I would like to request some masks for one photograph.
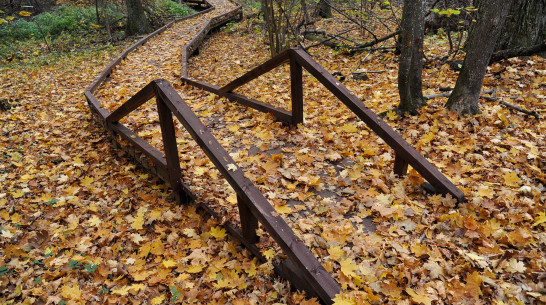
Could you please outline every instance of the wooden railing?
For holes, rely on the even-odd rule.
[[[452,183],[384,121],[355,96],[338,80],[315,61],[301,48],[293,48],[285,51],[224,86],[220,87],[192,79],[182,73],[182,80],[190,84],[260,111],[271,113],[276,116],[279,121],[294,125],[303,122],[303,89],[302,68],[304,68],[320,82],[354,113],[395,151],[394,173],[401,176],[407,174],[408,163],[425,179],[432,185],[437,193],[450,194],[459,202],[464,201],[464,193]],[[290,64],[291,93],[291,111],[287,111],[233,92],[237,88],[287,62]]]
[[[235,231],[235,236],[241,239],[245,245],[253,246],[258,240],[256,233],[259,222],[276,242],[288,257],[289,261],[277,267],[277,271],[298,288],[307,290],[311,295],[316,295],[325,303],[331,303],[331,299],[340,291],[340,287],[337,283],[316,259],[309,250],[251,181],[245,177],[242,171],[190,108],[166,80],[156,80],[149,84],[105,118],[106,124],[113,127],[116,133],[128,141],[151,159],[155,164],[158,171],[171,186],[178,201],[185,202],[194,197],[187,186],[183,183],[173,121],[173,115],[177,118],[236,192],[241,223],[241,233]],[[124,117],[155,96],[163,142],[164,154],[150,145],[118,121]],[[205,210],[211,210],[205,205]]]
[[[228,153],[224,150],[166,80],[154,80],[112,113],[101,107],[100,102],[94,95],[96,90],[102,85],[117,66],[132,52],[152,38],[169,28],[176,22],[209,12],[215,8],[211,7],[196,14],[173,21],[142,39],[124,51],[110,63],[84,91],[88,106],[98,120],[112,136],[113,144],[128,153],[137,161],[170,185],[173,189],[176,199],[181,203],[192,201],[195,197],[183,182],[174,135],[172,116],[174,114],[182,123],[232,186],[237,193],[238,207],[240,215],[241,229],[229,223],[222,224],[233,237],[240,241],[251,253],[265,263],[265,259],[256,245],[257,238],[256,229],[260,221],[264,228],[273,238],[289,258],[278,263],[274,263],[274,269],[277,274],[291,282],[296,288],[307,291],[308,295],[317,297],[325,304],[332,304],[332,299],[340,290],[340,286],[322,266],[283,220],[269,203],[249,179],[245,178],[238,166],[235,170],[227,164],[236,165]],[[157,101],[165,155],[118,121],[122,117],[154,96]],[[194,52],[210,30],[242,15],[242,8],[238,3],[234,9],[211,19],[191,41],[183,48],[182,65],[182,75],[187,76],[187,59]],[[199,201],[199,206],[218,220],[222,218],[206,202]],[[128,142],[121,142],[120,138]]]
[[[126,50],[110,63],[84,92],[90,108],[112,136],[115,144],[130,154],[144,166],[171,185],[177,200],[182,203],[192,201],[194,197],[188,186],[184,184],[178,156],[174,128],[173,115],[179,120],[236,192],[240,217],[240,229],[226,222],[222,225],[260,260],[265,261],[256,245],[258,222],[271,235],[289,259],[274,265],[276,273],[287,279],[297,288],[307,291],[309,295],[318,297],[322,303],[331,304],[334,296],[342,290],[338,284],[316,259],[250,180],[246,178],[238,166],[167,81],[158,79],[149,84],[112,113],[102,108],[94,93],[128,54],[145,43],[152,37],[172,26],[173,22],[142,39]],[[457,188],[398,134],[369,109],[323,68],[313,60],[301,49],[291,49],[270,60],[223,87],[219,87],[188,78],[187,61],[210,30],[242,14],[241,6],[209,20],[197,35],[182,50],[182,79],[188,83],[264,112],[272,113],[281,121],[294,125],[303,122],[303,90],[302,67],[310,72],[390,146],[396,151],[394,172],[403,175],[409,163],[440,192],[451,194],[460,201],[464,200],[463,193]],[[286,62],[290,63],[292,110],[287,111],[233,92],[238,87]],[[118,121],[140,105],[155,97],[156,100],[165,154],[159,151]],[[220,218],[206,202],[199,201],[199,206],[216,218]],[[205,13],[215,9],[211,7],[197,15]]]

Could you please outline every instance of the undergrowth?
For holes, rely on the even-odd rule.
[[[106,12],[99,10],[102,20],[107,13],[111,31],[109,36],[102,21],[97,19],[97,12],[95,7],[82,7],[61,5],[50,11],[33,16],[12,16],[0,11],[0,39],[0,67],[5,68],[15,64],[34,65],[42,65],[50,63],[63,53],[70,52],[84,52],[94,49],[103,49],[112,44],[117,45],[122,44],[126,38],[124,32],[126,17],[123,7],[110,4],[106,7]],[[170,20],[190,14],[194,11],[185,5],[168,0],[157,0],[147,10],[149,20],[155,28],[160,27]]]

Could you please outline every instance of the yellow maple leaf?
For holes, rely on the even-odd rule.
[[[135,217],[134,217],[131,224],[131,228],[136,230],[140,230],[143,229],[144,219],[144,215],[140,213]]]
[[[521,179],[518,177],[517,173],[512,173],[512,172],[510,173],[505,173],[503,176],[506,185],[509,186],[517,187],[521,183]]]
[[[165,295],[163,294],[161,295],[156,297],[151,300],[151,304],[154,305],[158,305],[162,303],[165,299]]]
[[[431,132],[428,133],[422,136],[420,143],[421,142],[425,144],[429,143],[430,142],[434,139],[434,134]]]
[[[216,226],[214,227],[212,227],[209,233],[212,236],[219,240],[223,239],[225,238],[227,234],[226,235],[226,230],[220,227]]]
[[[412,253],[413,253],[418,257],[420,257],[428,254],[428,251],[426,245],[418,243],[413,243],[410,249]]]
[[[349,124],[344,124],[343,126],[339,128],[340,130],[348,133],[354,133],[358,131],[358,130],[354,124],[348,123]]]
[[[494,191],[489,188],[488,186],[484,185],[483,185],[479,187],[477,194],[481,197],[493,198],[494,196]]]
[[[139,252],[139,256],[142,257],[147,257],[151,250],[151,244],[149,243],[147,243],[140,247]]]
[[[176,267],[177,264],[176,261],[172,260],[165,260],[161,263],[167,268],[172,268]]]
[[[129,286],[125,286],[117,289],[112,290],[112,293],[124,296],[128,294],[130,290],[134,290],[136,292],[144,288],[144,284],[133,284]]]
[[[418,304],[421,304],[430,305],[432,301],[432,299],[424,295],[424,290],[419,293],[417,293],[412,289],[408,287],[405,291],[411,296],[413,301]]]
[[[154,274],[154,271],[139,271],[141,272],[132,273],[131,275],[135,281],[143,281],[147,279],[150,275]]]
[[[11,192],[12,195],[15,199],[23,197],[25,194],[25,192],[21,189],[16,190],[15,192]]]
[[[330,246],[327,250],[330,256],[330,259],[336,261],[340,260],[343,255],[345,254],[343,248],[342,250],[340,246]]]
[[[85,177],[87,178],[82,179],[80,185],[84,187],[88,186],[92,183],[94,182],[94,178],[92,177]]]
[[[151,247],[150,252],[155,255],[162,255],[164,251],[164,246],[161,240],[160,241],[159,239],[152,243]]]
[[[196,167],[194,170],[194,174],[197,176],[201,176],[208,170],[204,167]]]
[[[161,219],[162,211],[161,209],[156,209],[152,211],[148,214],[148,220],[150,221],[159,220]]]
[[[85,165],[83,163],[81,159],[82,158],[77,157],[76,156],[73,160],[73,165],[77,167],[81,167]]]
[[[238,202],[237,195],[234,193],[232,194],[228,197],[226,199],[229,203],[233,204],[237,204]]]
[[[191,273],[198,273],[202,271],[203,270],[203,266],[199,265],[191,265],[187,268],[186,272]]]
[[[347,259],[340,261],[341,271],[344,275],[348,277],[352,277],[356,276],[356,273],[354,272],[357,268],[357,265],[349,258],[345,258]]]
[[[273,248],[269,249],[263,252],[263,254],[269,262],[274,256],[275,258],[276,252]]]
[[[546,213],[544,212],[540,212],[542,213],[537,213],[539,214],[535,217],[535,221],[532,226],[534,227],[538,225],[541,225],[546,226]]]
[[[97,226],[100,225],[101,221],[100,218],[95,215],[88,220],[89,224],[89,225],[93,226]]]
[[[281,205],[279,206],[275,206],[275,210],[280,214],[288,214],[292,213],[292,210],[290,206],[285,205]]]
[[[32,15],[32,13],[27,11],[20,11],[19,14],[21,16],[28,17]]]
[[[391,110],[386,113],[386,114],[389,120],[392,120],[390,121],[397,119],[399,117],[397,113],[394,111]]]
[[[79,286],[76,282],[73,286],[64,285],[62,288],[61,293],[62,296],[67,299],[75,300],[79,300],[81,297],[81,291]]]
[[[4,209],[0,211],[0,215],[2,218],[2,219],[6,221],[10,219],[10,216],[8,210]]]
[[[343,293],[338,293],[333,300],[334,301],[333,305],[356,305],[355,301],[351,299],[347,298],[346,298],[341,294]]]

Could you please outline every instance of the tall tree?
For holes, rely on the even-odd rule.
[[[514,2],[507,17],[502,30],[501,35],[497,44],[497,49],[511,49],[521,47],[529,47],[546,43],[546,1],[542,0],[519,0]]]
[[[422,86],[423,52],[424,28],[423,0],[404,0],[404,4],[401,23],[400,46],[401,51],[398,76],[398,84],[400,99],[400,103],[398,107],[398,112],[405,113],[416,114],[418,109],[426,104],[423,97]]]
[[[331,18],[332,16],[332,11],[331,7],[330,0],[319,0],[317,7],[317,15],[323,18]]]
[[[483,81],[489,61],[494,50],[501,31],[502,26],[512,3],[512,0],[479,0],[477,21],[470,33],[467,43],[467,52],[454,89],[446,103],[446,107],[460,114],[475,114],[480,112],[478,105],[478,101]]]
[[[125,0],[128,14],[127,17],[126,35],[130,36],[140,34],[144,34],[150,32],[152,29],[144,13],[144,9],[141,0]]]

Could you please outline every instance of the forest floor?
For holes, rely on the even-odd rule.
[[[244,171],[347,292],[335,299],[337,304],[435,304],[546,303],[546,237],[545,192],[546,128],[543,117],[546,104],[546,59],[537,57],[507,60],[490,67],[482,90],[501,89],[495,96],[541,114],[539,119],[508,109],[497,102],[480,100],[481,115],[459,117],[443,108],[446,98],[431,99],[418,116],[400,117],[390,110],[384,119],[465,193],[467,201],[456,206],[453,199],[427,195],[421,188],[422,178],[412,170],[405,179],[392,176],[393,151],[313,78],[304,72],[305,122],[296,129],[276,122],[273,116],[249,109],[180,83],[180,49],[211,15],[223,10],[218,0],[218,11],[179,23],[130,55],[96,94],[110,112],[155,78],[167,78]],[[264,232],[260,232],[260,247],[270,263],[260,264],[215,221],[189,207],[176,205],[167,187],[112,146],[104,129],[93,120],[81,93],[114,54],[102,50],[89,56],[67,57],[45,67],[1,69],[0,99],[12,105],[0,111],[0,185],[0,275],[0,301],[12,302],[33,301],[40,303],[147,303],[315,304],[272,275],[271,261],[279,259],[279,251]],[[330,72],[339,72],[347,78],[343,84],[378,114],[397,106],[397,56],[390,52],[358,53],[350,57],[325,47],[314,47],[309,53]],[[256,34],[248,21],[217,31],[190,61],[190,77],[221,86],[266,60],[269,56],[261,34]],[[199,199],[207,201],[228,222],[238,223],[235,193],[180,126],[177,134],[185,180]],[[280,107],[288,107],[291,98],[287,67],[277,69],[236,91]],[[161,139],[154,107],[150,102],[122,121],[161,150]],[[424,94],[438,93],[440,87],[453,87],[457,74],[447,65],[429,64],[423,74]],[[428,56],[445,52],[448,43],[441,36],[429,35],[424,44]],[[365,82],[349,76],[361,60],[361,67],[373,72]],[[341,23],[325,20],[316,27],[329,30]]]

